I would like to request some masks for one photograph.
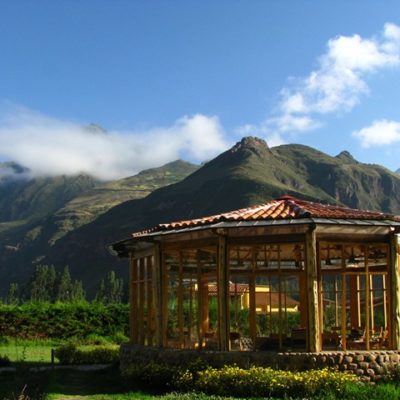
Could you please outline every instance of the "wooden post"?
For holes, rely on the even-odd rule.
[[[366,350],[370,350],[370,336],[371,324],[370,303],[370,286],[369,265],[368,261],[369,255],[369,247],[365,245],[364,249],[365,271],[365,336]]]
[[[198,348],[201,350],[203,347],[204,336],[203,319],[202,311],[203,309],[202,284],[201,261],[198,250],[196,255],[197,267],[197,326],[198,344]]]
[[[218,251],[217,279],[218,283],[218,330],[220,351],[229,351],[230,347],[229,326],[229,281],[227,259],[227,251],[226,236],[219,236]]]
[[[168,322],[169,318],[168,311],[168,302],[169,298],[168,287],[168,281],[169,279],[167,266],[165,256],[161,247],[161,308],[161,313],[162,347],[168,347]]]
[[[162,325],[163,321],[162,308],[162,295],[161,280],[162,274],[161,251],[161,247],[160,243],[155,243],[153,253],[154,260],[153,273],[153,293],[155,308],[155,342],[157,346],[162,347],[163,345],[163,338],[162,331],[163,333]]]
[[[201,315],[201,327],[204,337],[204,334],[210,330],[209,311],[209,297],[208,284],[208,280],[206,277],[201,279],[200,285],[201,305],[200,309]]]
[[[139,335],[138,333],[139,340],[139,344],[145,344],[145,321],[144,317],[145,299],[145,258],[141,257],[139,261],[139,275],[138,286],[139,290],[138,315],[138,327]]]
[[[306,262],[307,284],[308,326],[308,351],[315,352],[321,351],[321,341],[320,322],[318,302],[318,284],[316,240],[315,226],[311,230],[306,233]]]
[[[133,258],[133,254],[131,252],[130,257],[130,263],[129,286],[130,310],[129,316],[130,332],[130,342],[134,344],[138,344],[138,336],[137,313],[137,279],[138,281],[137,274],[137,261]]]
[[[252,271],[249,277],[249,328],[250,336],[253,342],[254,346],[255,346],[257,334],[256,319],[256,284],[255,273],[257,257],[256,249],[253,245],[252,250]]]
[[[148,256],[147,259],[147,318],[147,344],[151,347],[153,344],[155,311],[153,299],[154,295],[153,286],[153,256]]]
[[[391,259],[390,268],[391,290],[391,295],[392,307],[390,307],[391,313],[391,328],[390,337],[392,348],[396,350],[400,350],[400,270],[399,272],[400,264],[400,238],[398,234],[391,234],[390,247]]]
[[[304,269],[303,271],[300,271],[299,276],[299,281],[300,303],[300,326],[305,329],[308,325],[308,311],[306,301],[307,303],[307,283]],[[321,303],[322,305],[322,300]]]
[[[178,284],[178,318],[179,340],[179,346],[180,348],[184,348],[185,344],[184,331],[184,316],[183,303],[184,299],[183,282],[183,259],[182,252],[179,252],[179,261]]]
[[[360,310],[360,306],[359,283],[359,275],[350,275],[349,278],[350,301],[350,319],[352,328],[360,328],[360,314],[361,316]]]

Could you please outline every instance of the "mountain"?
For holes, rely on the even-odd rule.
[[[0,243],[7,243],[0,250],[0,282],[7,286],[12,281],[22,282],[28,278],[35,263],[54,263],[59,269],[68,264],[74,279],[82,279],[89,295],[93,295],[102,277],[112,268],[123,276],[128,275],[126,261],[121,261],[110,255],[106,249],[106,244],[127,237],[131,232],[152,226],[161,222],[198,217],[222,212],[263,202],[287,194],[306,199],[394,213],[400,213],[400,176],[379,165],[369,165],[358,162],[346,150],[335,157],[303,145],[283,145],[270,149],[263,140],[249,137],[243,139],[230,149],[196,170],[181,162],[174,164],[181,173],[175,172],[171,174],[159,170],[147,171],[128,179],[97,186],[72,199],[57,210],[29,226],[16,227],[8,231],[7,242],[0,236]],[[158,179],[155,171],[161,172]]]
[[[128,236],[132,232],[163,222],[175,220],[199,217],[260,203],[284,194],[289,194],[305,199],[345,205],[358,208],[380,210],[387,212],[400,213],[400,177],[383,167],[376,165],[368,165],[357,162],[347,153],[341,153],[335,158],[307,146],[297,145],[284,145],[270,149],[263,140],[255,138],[245,138],[232,148],[204,165],[185,179],[175,184],[156,190],[145,198],[125,202],[109,210],[91,223],[71,232],[55,243],[46,256],[45,261],[61,265],[68,264],[74,276],[84,280],[89,293],[93,293],[98,284],[99,277],[104,275],[111,268],[119,270],[121,274],[127,274],[126,262],[121,262],[107,252],[106,244]]]
[[[4,289],[13,281],[24,282],[30,275],[35,264],[42,262],[50,247],[70,231],[90,222],[109,209],[125,201],[146,196],[155,189],[177,182],[196,170],[198,166],[178,160],[160,167],[143,171],[136,175],[131,177],[115,181],[103,183],[84,175],[73,177],[52,177],[29,179],[17,179],[0,186],[0,283],[0,293],[4,293]]]
[[[400,174],[400,168],[396,170],[395,173]]]

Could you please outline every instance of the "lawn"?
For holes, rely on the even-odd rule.
[[[51,349],[56,348],[59,343],[60,342],[48,340],[37,340],[7,339],[7,342],[0,342],[0,356],[6,356],[13,362],[30,362],[51,363]]]
[[[8,341],[0,343],[0,356],[7,356],[11,362],[17,362],[38,363],[51,364],[51,350],[57,348],[62,342],[55,340],[49,340],[37,339],[39,340],[6,339]],[[96,348],[96,345],[90,344],[82,344],[77,347],[82,350],[90,350]],[[101,347],[118,348],[119,345],[112,343],[102,343]],[[57,358],[54,363],[58,363]]]

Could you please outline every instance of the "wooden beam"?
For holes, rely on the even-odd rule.
[[[257,255],[254,246],[252,249],[252,270],[249,276],[249,326],[250,336],[254,345],[256,342],[257,333],[256,318],[256,281],[255,277],[256,259]]]
[[[184,298],[183,283],[183,258],[182,253],[179,253],[179,262],[178,285],[178,319],[179,341],[180,348],[184,348],[184,344],[185,340],[184,335],[184,319],[183,302]]]
[[[153,270],[153,292],[155,308],[155,342],[157,346],[162,347],[163,343],[163,331],[162,326],[163,322],[162,293],[161,282],[162,272],[161,245],[155,242],[153,252],[154,261]]]
[[[138,309],[138,338],[139,344],[145,344],[145,323],[144,318],[145,296],[145,258],[141,258],[139,261],[139,277],[138,286],[139,290]]]
[[[221,351],[229,351],[230,347],[229,326],[229,281],[228,272],[226,236],[219,236],[218,251],[217,279],[218,283],[218,327],[219,345]]]
[[[198,254],[197,261],[197,328],[198,342],[198,346],[200,350],[203,348],[204,334],[203,309],[202,277],[201,266],[200,256]]]
[[[155,329],[155,310],[153,298],[154,298],[153,281],[153,271],[154,267],[153,260],[153,256],[148,256],[146,261],[147,263],[147,345],[152,346],[153,344]]]
[[[349,278],[350,303],[350,315],[351,327],[357,328],[361,328],[360,323],[360,306],[359,283],[359,275],[350,275]]]
[[[134,259],[132,254],[130,254],[129,292],[130,306],[129,320],[130,328],[130,336],[129,338],[131,343],[136,344],[138,343],[138,336],[137,313],[137,261]]]
[[[390,338],[392,346],[395,350],[400,350],[400,234],[391,234],[390,249],[391,258],[390,267],[390,273],[391,285],[390,289],[391,294],[390,298],[392,303],[391,312],[391,327]]]
[[[307,287],[308,323],[308,351],[314,352],[318,352],[322,350],[321,341],[320,321],[318,301],[318,279],[317,262],[316,239],[315,229],[311,229],[306,235],[305,247],[306,251],[306,265]]]
[[[168,283],[169,279],[166,261],[163,250],[161,247],[161,320],[162,342],[162,346],[166,348],[168,345],[168,321],[169,317],[168,302],[169,297],[168,288]]]
[[[365,246],[364,248],[365,255],[364,253],[365,261],[365,273],[366,271],[365,278],[365,334],[366,350],[370,350],[370,334],[371,324],[370,301],[370,296],[371,298],[370,288],[369,265],[368,261],[369,255],[369,246]]]

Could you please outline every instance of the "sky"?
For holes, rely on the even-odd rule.
[[[244,136],[257,136],[266,140],[269,146],[292,143],[309,145],[333,156],[346,149],[360,162],[381,164],[393,171],[400,167],[400,5],[397,1],[348,0],[322,1],[295,0],[209,1],[57,0],[1,0],[0,5],[0,161],[15,161],[28,167],[37,175],[89,173],[101,179],[114,179],[134,174],[143,169],[158,166],[179,158],[198,163],[208,160],[230,147]],[[94,123],[103,129],[87,128]]]

